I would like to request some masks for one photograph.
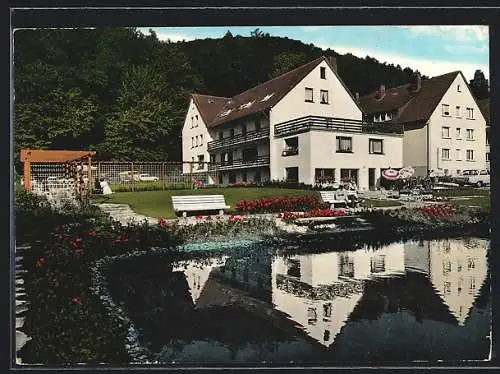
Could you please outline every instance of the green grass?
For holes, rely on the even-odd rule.
[[[365,199],[361,202],[361,206],[366,207],[394,207],[404,205],[398,201],[394,200],[387,200],[369,199]]]
[[[472,198],[454,200],[454,199],[450,200],[449,203],[450,205],[458,207],[459,206],[478,206],[483,211],[489,212],[491,209],[491,203],[490,196],[482,196],[478,197],[470,197]]]
[[[490,189],[481,189],[465,186],[467,187],[461,187],[448,190],[441,190],[435,191],[435,194],[439,196],[447,196],[451,197],[456,196],[488,196],[489,198],[490,193]]]
[[[224,195],[226,203],[232,208],[226,211],[230,213],[235,211],[234,208],[237,202],[241,200],[250,200],[264,197],[279,196],[298,196],[302,195],[319,197],[319,192],[311,190],[289,189],[273,188],[206,188],[197,190],[190,189],[180,190],[149,191],[131,192],[119,192],[106,196],[94,196],[91,200],[95,203],[110,203],[129,204],[133,210],[137,213],[152,217],[156,217],[175,218],[175,214],[172,206],[171,195],[192,195],[197,194],[201,195],[220,194]]]

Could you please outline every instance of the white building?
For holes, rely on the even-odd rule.
[[[400,124],[404,125],[403,164],[413,166],[418,176],[425,176],[432,170],[439,170],[448,175],[454,175],[465,169],[481,169],[485,166],[486,148],[486,121],[461,72],[457,71],[423,80],[418,76],[416,82],[388,89],[382,84],[379,90],[360,98],[360,104],[364,111],[366,120],[390,124]]]
[[[200,162],[200,167],[191,168],[186,164],[183,172],[205,172],[209,169],[218,171],[213,183],[224,184],[251,181],[280,180],[309,184],[325,181],[337,182],[348,179],[355,182],[360,189],[374,188],[377,184],[383,169],[403,166],[403,146],[402,127],[398,125],[389,126],[363,122],[361,109],[337,74],[335,58],[321,57],[291,71],[230,98],[217,97],[192,94],[182,133],[184,161]],[[202,162],[211,161],[209,166],[203,167]]]
[[[490,168],[490,139],[489,135],[490,123],[490,100],[488,99],[484,99],[477,102],[483,115],[486,121],[486,153],[485,155],[486,167],[485,167],[489,172]]]

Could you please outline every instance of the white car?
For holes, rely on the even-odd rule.
[[[466,184],[471,185],[478,187],[486,186],[490,185],[490,175],[488,170],[484,169],[479,171],[477,174],[471,175],[469,176],[467,181]]]
[[[144,174],[139,174],[138,178],[140,182],[141,181],[158,181],[159,179],[158,177],[149,175],[150,174],[142,173]]]

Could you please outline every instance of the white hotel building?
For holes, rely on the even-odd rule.
[[[183,151],[183,160],[200,164],[192,169],[186,163],[183,173],[216,171],[215,176],[209,182],[223,185],[249,181],[283,180],[311,185],[320,182],[339,182],[345,180],[354,181],[361,190],[377,187],[382,169],[403,167],[403,131],[400,125],[364,123],[362,112],[356,101],[338,76],[335,59],[322,57],[230,98],[192,94],[182,133]]]
[[[404,126],[403,155],[403,164],[412,166],[418,176],[424,176],[433,171],[440,171],[447,175],[454,175],[468,169],[484,169],[486,165],[486,121],[461,72],[456,71],[428,79],[417,78],[416,82],[386,89],[384,84],[375,92],[360,98],[360,104],[365,114],[365,120],[389,124],[399,124]]]

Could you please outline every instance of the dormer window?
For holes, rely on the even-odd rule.
[[[253,102],[250,102],[240,105],[238,109],[240,110],[245,109],[249,107],[253,104]]]
[[[232,109],[229,109],[221,113],[220,114],[219,116],[222,117],[229,115],[232,111]]]
[[[324,67],[320,67],[320,78],[322,79],[326,79],[326,68]]]
[[[275,93],[272,93],[267,95],[260,101],[263,102],[264,102],[270,99],[274,94]]]

